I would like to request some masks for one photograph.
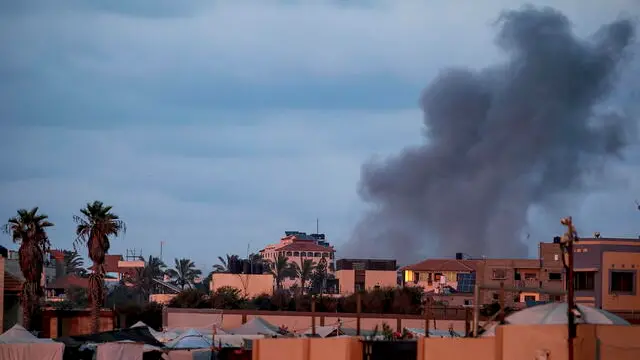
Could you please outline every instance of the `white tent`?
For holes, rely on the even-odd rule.
[[[51,339],[40,339],[35,336],[19,325],[16,325],[0,336],[0,359],[15,360],[30,360],[34,359],[45,360],[62,360],[64,349],[64,344],[52,341]]]
[[[330,335],[337,336],[342,335],[344,334],[343,330],[338,332],[339,325],[331,325],[329,326],[316,326],[315,331],[316,335],[320,336],[320,337],[324,338]],[[312,335],[314,329],[310,328],[309,328],[302,334],[308,336]]]
[[[211,341],[195,329],[189,329],[180,335],[175,339],[168,344],[167,343],[167,347],[173,349],[195,349],[206,348],[211,347]]]
[[[567,303],[561,302],[555,302],[527,308],[514,313],[504,319],[509,324],[568,324],[567,309]],[[578,304],[577,306],[576,323],[593,324],[630,325],[627,321],[607,311],[589,306]]]
[[[214,340],[215,342],[214,346],[219,346],[223,348],[231,347],[234,348],[242,348],[245,344],[245,340],[251,340],[262,339],[266,337],[263,335],[216,335]],[[209,335],[209,339],[211,338]]]
[[[230,330],[231,333],[237,335],[257,335],[276,336],[280,335],[277,327],[269,323],[265,320],[259,317],[255,317],[255,318],[251,320],[237,328]]]
[[[51,343],[54,341],[50,339],[44,339],[38,338],[20,325],[16,323],[12,328],[8,330],[4,333],[0,335],[0,344],[28,343]]]
[[[546,304],[533,306],[514,313],[505,318],[505,324],[568,324],[567,309],[567,303],[563,302],[555,302]],[[627,321],[607,311],[589,306],[577,304],[577,313],[575,319],[576,323],[589,324],[631,325]],[[486,337],[495,335],[497,324],[492,324],[481,336]]]

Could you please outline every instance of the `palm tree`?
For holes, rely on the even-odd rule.
[[[137,268],[133,279],[131,279],[133,284],[140,292],[147,301],[155,285],[155,280],[162,280],[164,276],[166,267],[163,261],[156,257],[150,255],[148,259],[145,263],[145,266],[141,268]]]
[[[79,276],[83,276],[86,274],[86,270],[84,268],[84,264],[83,260],[77,251],[63,250],[64,258],[64,272],[66,276],[71,274]]]
[[[240,259],[238,255],[231,255],[227,254],[226,259],[218,255],[218,259],[220,263],[221,264],[217,264],[213,265],[214,272],[217,272],[228,273],[232,272],[234,264],[241,260]]]
[[[291,270],[296,277],[300,279],[301,289],[302,295],[304,295],[305,286],[307,282],[310,278],[316,266],[315,262],[311,259],[303,259],[301,267],[296,263],[291,263]]]
[[[175,284],[180,285],[183,291],[187,284],[190,288],[193,286],[195,278],[202,274],[201,270],[195,268],[195,264],[191,260],[186,258],[180,259],[175,258],[175,265],[173,269],[169,269],[167,273],[173,280]]]
[[[44,293],[41,286],[41,281],[44,263],[44,257],[50,246],[48,237],[45,228],[54,226],[54,224],[48,221],[48,216],[43,214],[38,214],[38,207],[35,207],[30,210],[23,209],[17,210],[17,216],[10,218],[7,223],[3,228],[4,233],[10,234],[14,243],[20,243],[19,252],[19,263],[21,271],[25,279],[22,288],[21,300],[23,307],[23,326],[31,331],[34,327],[31,321],[38,309],[40,300]]]
[[[77,238],[73,244],[86,244],[88,251],[89,257],[92,261],[95,269],[89,278],[89,298],[91,305],[91,328],[93,333],[97,333],[99,330],[100,309],[104,300],[104,265],[105,257],[110,247],[110,236],[116,237],[126,232],[126,225],[117,215],[111,212],[113,206],[109,206],[100,201],[95,201],[92,203],[87,203],[86,207],[80,210],[81,216],[74,215],[73,220],[77,224],[76,231]]]
[[[269,262],[269,268],[268,273],[273,275],[276,283],[276,289],[281,289],[282,285],[282,281],[288,276],[292,275],[293,272],[289,264],[289,258],[282,254],[279,254],[275,262],[273,263]]]

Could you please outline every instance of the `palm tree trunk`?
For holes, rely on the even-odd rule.
[[[102,265],[98,265],[95,272],[90,276],[89,281],[89,293],[91,304],[91,330],[94,334],[99,332],[100,328],[100,312],[102,304],[103,298],[103,286]]]

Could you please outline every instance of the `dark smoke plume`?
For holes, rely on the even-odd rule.
[[[401,261],[415,260],[420,257],[439,255],[452,256],[456,252],[497,257],[527,256],[527,247],[520,239],[522,230],[527,224],[527,211],[533,205],[543,205],[564,192],[584,189],[584,179],[596,173],[607,159],[618,156],[631,139],[629,128],[634,124],[628,117],[612,114],[597,114],[594,108],[608,98],[613,89],[617,70],[634,38],[634,22],[619,20],[604,26],[589,40],[580,39],[573,35],[570,20],[554,9],[526,7],[520,10],[504,12],[500,18],[496,43],[508,56],[508,62],[479,71],[453,69],[442,72],[427,88],[421,97],[426,140],[424,145],[404,150],[401,154],[382,162],[364,164],[359,191],[363,199],[374,206],[358,226],[344,252],[373,256],[394,256]]]

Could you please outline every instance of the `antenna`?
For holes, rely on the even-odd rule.
[[[319,234],[319,218],[317,218],[316,221],[316,234]],[[639,207],[640,209],[640,206]]]

